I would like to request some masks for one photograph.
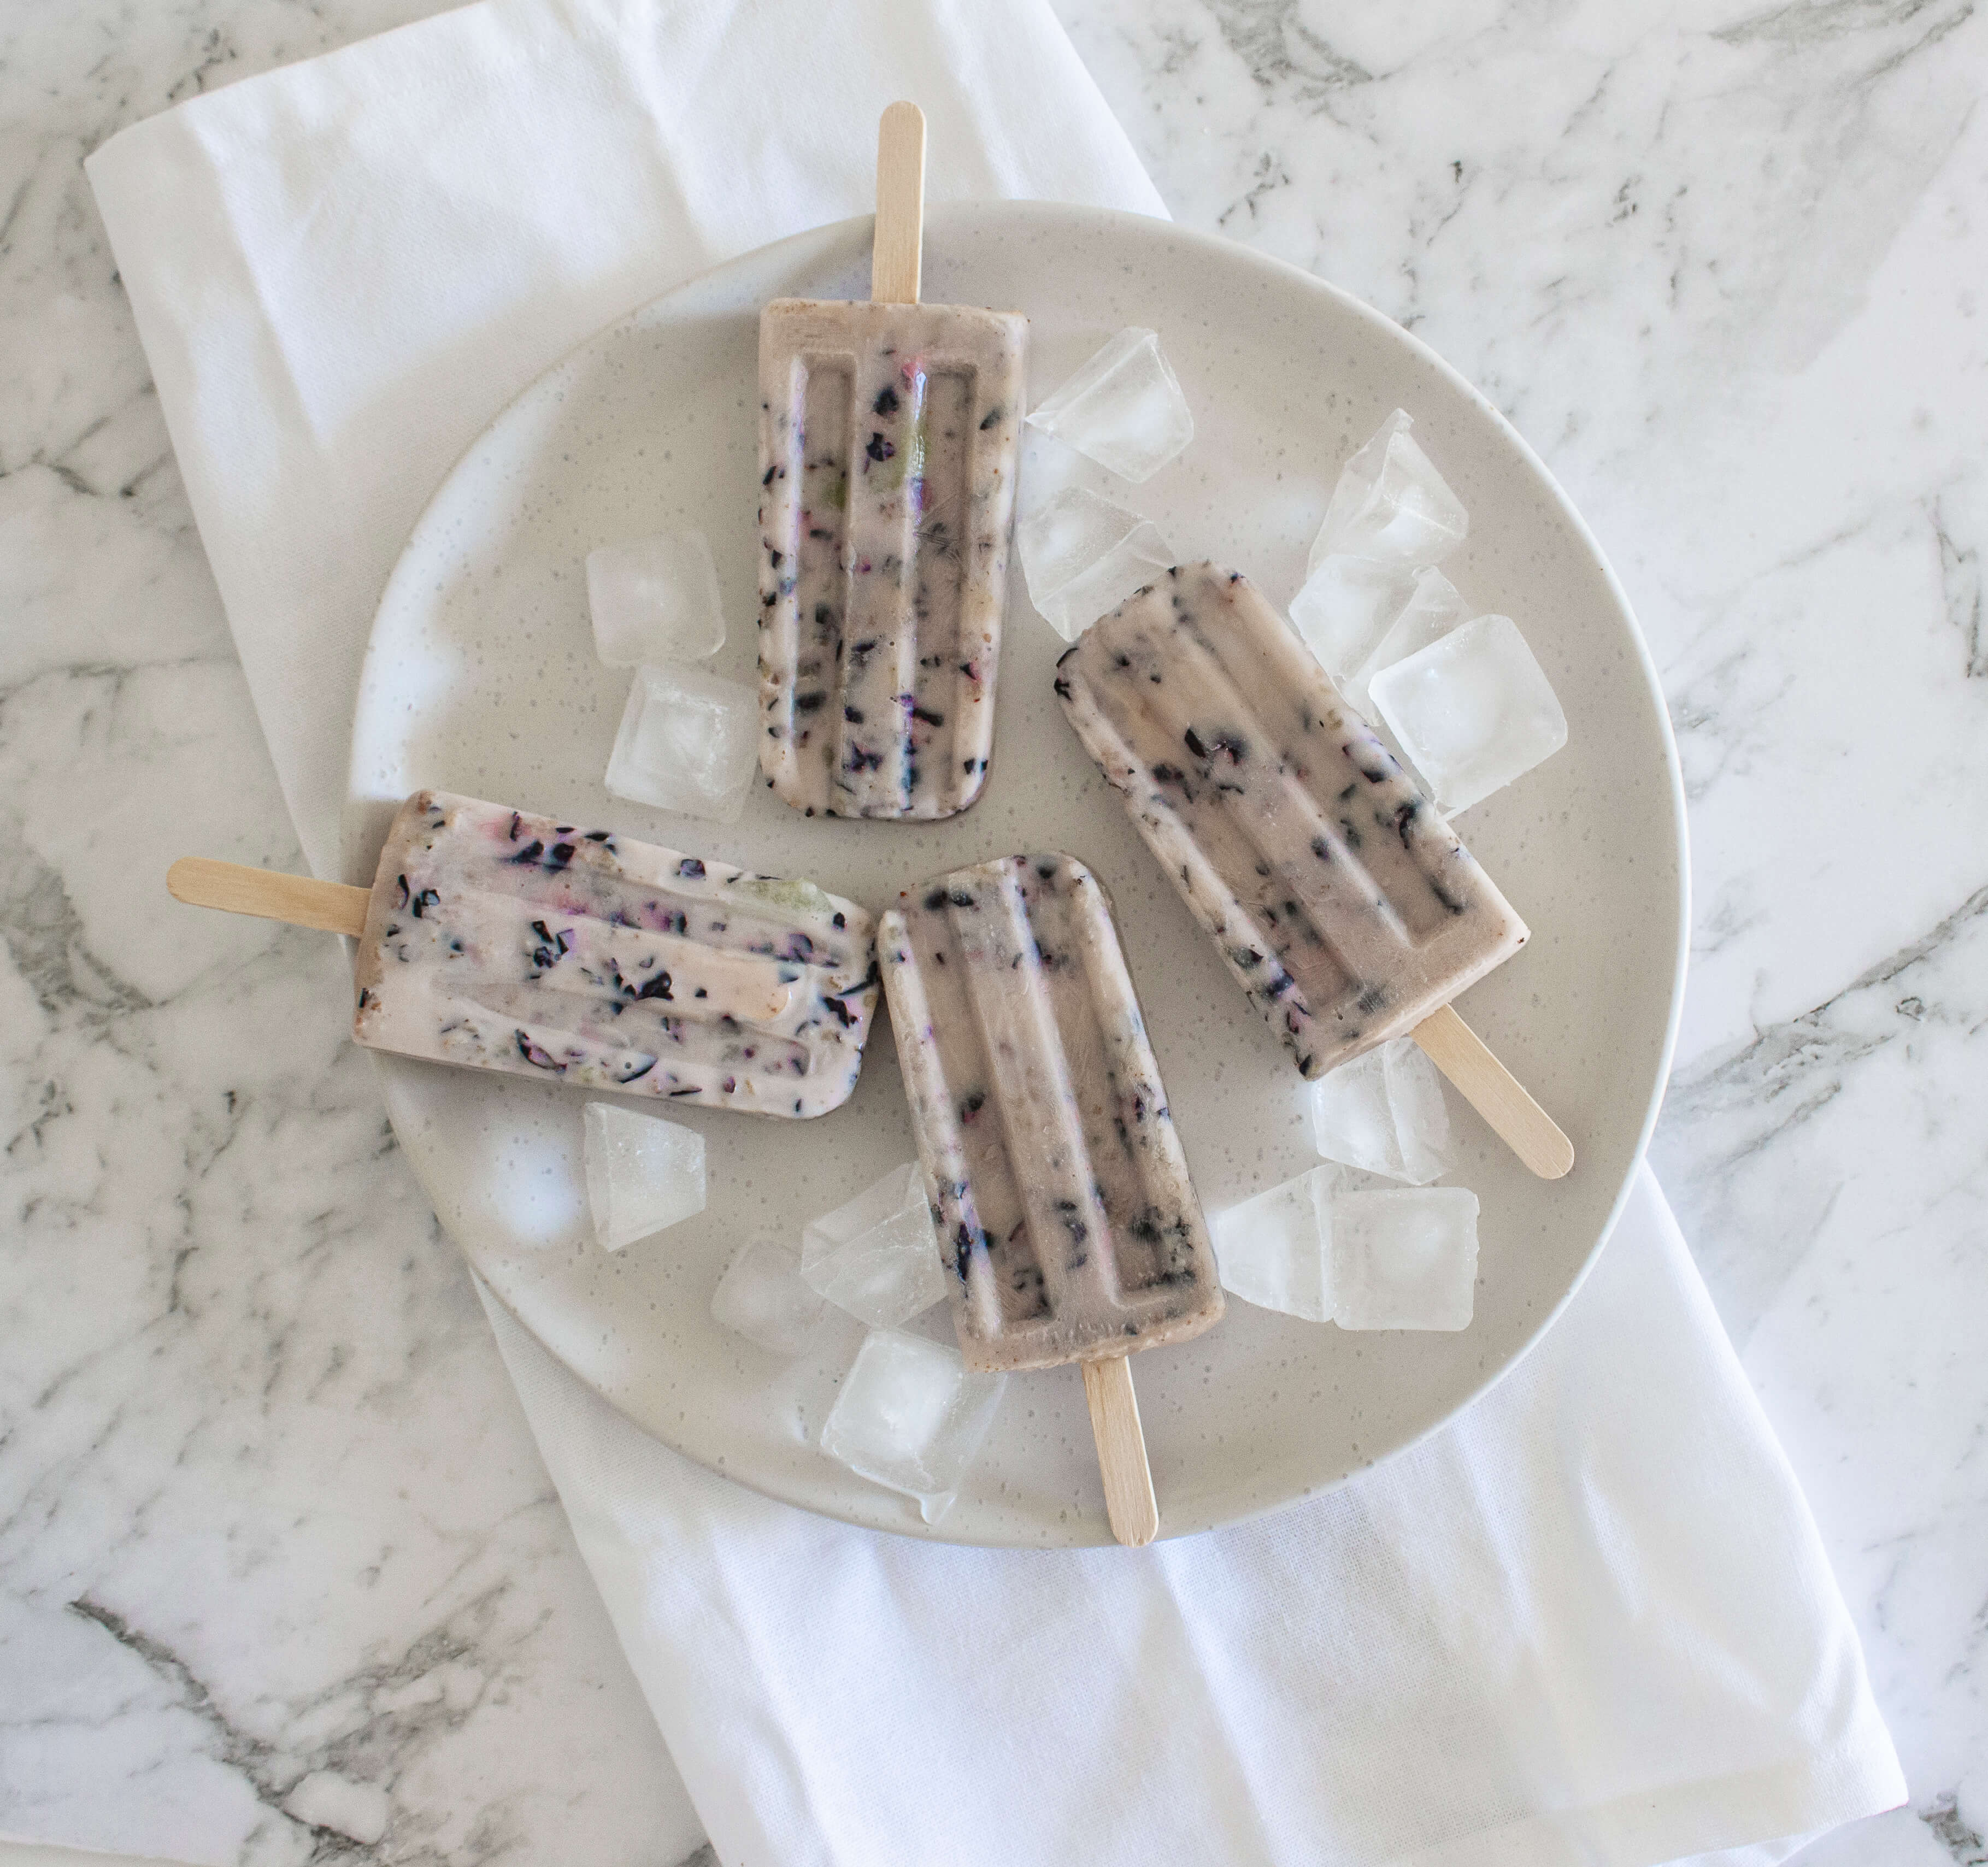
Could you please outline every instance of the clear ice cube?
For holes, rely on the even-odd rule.
[[[1071,485],[1021,520],[1016,528],[1016,545],[1032,603],[1064,640],[1074,642],[1092,623],[1156,579],[1175,561],[1170,547],[1152,522],[1087,488]]]
[[[1340,1192],[1332,1199],[1327,1216],[1337,1323],[1344,1329],[1462,1330],[1472,1318],[1478,1252],[1478,1197],[1464,1188],[1423,1188]]]
[[[597,549],[585,560],[588,597],[597,655],[605,664],[617,667],[667,664],[703,660],[722,646],[725,635],[714,560],[705,534],[694,529]]]
[[[1347,700],[1364,720],[1374,717],[1370,684],[1378,672],[1443,637],[1464,620],[1467,609],[1460,593],[1441,569],[1432,567],[1418,572],[1404,606],[1356,672],[1340,684]]]
[[[701,1212],[706,1205],[705,1148],[703,1135],[682,1125],[606,1102],[590,1102],[584,1108],[584,1170],[590,1207],[597,1241],[606,1251],[616,1251]]]
[[[1376,674],[1370,685],[1374,705],[1445,812],[1461,812],[1525,772],[1564,745],[1568,734],[1565,716],[1552,687],[1516,624],[1508,616],[1487,614],[1459,626],[1433,643]]]
[[[854,1199],[809,1223],[803,1231],[801,1274],[823,1297],[876,1329],[890,1329],[921,1313],[945,1298],[945,1275],[921,1170],[915,1161],[894,1170]]]
[[[1330,1321],[1334,1313],[1328,1239],[1324,1222],[1324,1207],[1337,1175],[1335,1168],[1313,1169],[1214,1216],[1211,1226],[1222,1288],[1251,1304],[1317,1322]]]
[[[790,1358],[803,1352],[828,1314],[827,1301],[802,1278],[799,1250],[786,1241],[763,1237],[749,1241],[730,1261],[712,1295],[710,1308],[715,1321],[773,1353]]]
[[[916,1498],[927,1523],[937,1522],[952,1503],[962,1478],[984,1439],[1005,1388],[1006,1376],[972,1373],[955,1349],[921,1337],[888,1329],[867,1334],[820,1433],[820,1449],[870,1480]]]
[[[1427,1185],[1451,1166],[1449,1123],[1439,1072],[1412,1038],[1393,1040],[1336,1067],[1310,1085],[1310,1119],[1317,1151],[1327,1159],[1416,1186]]]
[[[1184,451],[1194,437],[1193,417],[1155,331],[1134,327],[1121,330],[1036,408],[1027,420],[1129,481],[1142,482]]]
[[[1466,510],[1410,433],[1412,417],[1397,408],[1343,468],[1309,558],[1314,569],[1327,555],[1348,553],[1411,572],[1439,562],[1464,540],[1469,525]]]
[[[1319,662],[1336,683],[1344,683],[1369,658],[1390,630],[1413,591],[1412,572],[1354,555],[1336,554],[1319,559],[1288,607],[1291,620]]]
[[[752,689],[691,667],[644,666],[637,670],[604,779],[606,789],[618,798],[724,823],[735,822],[742,811],[757,766],[758,700]]]

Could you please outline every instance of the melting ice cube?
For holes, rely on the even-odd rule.
[[[1175,561],[1170,547],[1151,522],[1085,487],[1067,487],[1017,525],[1016,544],[1032,603],[1064,640],[1074,642],[1094,620],[1155,579]]]
[[[605,776],[605,788],[614,795],[668,810],[727,823],[736,821],[757,766],[758,700],[751,689],[696,669],[646,666],[637,668]]]
[[[1412,417],[1397,408],[1344,467],[1310,555],[1311,569],[1330,554],[1351,554],[1410,572],[1439,562],[1461,542],[1469,531],[1466,510],[1410,433]]]
[[[846,1204],[810,1222],[803,1230],[801,1274],[826,1299],[877,1329],[890,1329],[928,1310],[946,1295],[945,1274],[930,1214],[921,1170],[915,1162],[898,1168]]]
[[[867,1479],[918,1499],[927,1523],[936,1522],[953,1502],[958,1484],[986,1436],[1005,1388],[1006,1376],[970,1372],[956,1349],[920,1337],[888,1329],[867,1334],[821,1431],[820,1448]]]
[[[1371,683],[1377,673],[1436,641],[1464,620],[1466,612],[1464,599],[1451,580],[1439,569],[1432,567],[1418,572],[1405,606],[1354,673],[1340,684],[1346,699],[1364,719],[1373,718]]]
[[[1344,682],[1371,657],[1410,598],[1413,587],[1412,572],[1354,555],[1334,554],[1319,560],[1290,604],[1290,616],[1301,636],[1334,682]]]
[[[1318,1153],[1329,1160],[1419,1187],[1435,1180],[1450,1166],[1450,1129],[1439,1072],[1412,1038],[1393,1040],[1334,1069],[1310,1085],[1310,1110],[1314,1143]]]
[[[705,535],[693,529],[598,549],[588,554],[586,566],[588,597],[597,653],[603,662],[615,667],[699,660],[715,653],[725,639],[715,566]]]
[[[1194,436],[1193,419],[1177,380],[1152,330],[1131,327],[1121,331],[1036,407],[1027,420],[1128,481],[1142,482],[1186,448]]]
[[[1334,1314],[1330,1251],[1323,1214],[1338,1170],[1323,1166],[1297,1176],[1213,1217],[1212,1230],[1222,1288],[1250,1303],[1314,1321],[1330,1321]]]
[[[1462,624],[1429,646],[1375,674],[1370,690],[1378,712],[1446,812],[1464,810],[1560,749],[1567,738],[1567,720],[1553,688],[1516,624],[1507,616],[1489,614]]]
[[[597,1239],[604,1248],[614,1252],[704,1210],[706,1203],[705,1151],[703,1135],[682,1125],[604,1102],[590,1102],[584,1109],[584,1166],[589,1202]]]
[[[827,1301],[802,1278],[799,1251],[785,1241],[762,1237],[750,1241],[735,1254],[720,1279],[711,1301],[711,1313],[719,1323],[775,1354],[791,1357],[803,1352],[828,1312]]]
[[[1337,1193],[1331,1200],[1327,1216],[1337,1323],[1346,1329],[1461,1330],[1472,1321],[1478,1251],[1478,1198],[1466,1188],[1425,1187]]]

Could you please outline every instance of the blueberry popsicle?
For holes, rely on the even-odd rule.
[[[840,1106],[854,1089],[878,992],[871,918],[863,908],[820,890],[444,792],[421,791],[403,803],[389,831],[370,890],[197,861],[176,863],[167,883],[180,899],[330,928],[356,937],[354,1038],[360,1043],[398,1054],[606,1090],[787,1117],[811,1118]]]
[[[880,920],[879,954],[920,1157],[948,1269],[953,1317],[962,1356],[976,1370],[1024,1369],[1084,1362],[1114,1522],[1123,1540],[1146,1540],[1128,1531],[1107,1437],[1111,1420],[1128,1412],[1138,1475],[1145,1471],[1124,1359],[1131,1351],[1191,1338],[1219,1320],[1224,1305],[1206,1230],[1103,889],[1084,864],[1064,854],[1016,856],[958,870],[908,893]]]
[[[1023,401],[1026,320],[1020,315],[918,302],[924,120],[913,106],[893,105],[880,135],[878,205],[871,302],[776,300],[761,316],[761,771],[776,795],[806,813],[884,819],[944,818],[969,807],[984,786],[992,752],[996,674]]]
[[[1449,1001],[1516,952],[1529,936],[1524,923],[1371,731],[1344,703],[1303,644],[1242,576],[1205,562],[1177,567],[1097,623],[1060,662],[1056,687],[1070,721],[1239,984],[1282,1038],[1303,1075],[1312,1078],[1395,1036],[1412,1034],[1535,1170],[1556,1177],[1572,1163],[1566,1139],[1452,1012]]]

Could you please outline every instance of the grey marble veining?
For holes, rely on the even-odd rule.
[[[1493,397],[1546,457],[1611,552],[1658,660],[1686,766],[1694,833],[1694,976],[1656,1163],[1831,1545],[1912,1781],[1915,1808],[1821,1845],[1817,1864],[1988,1859],[1988,672],[1980,562],[1987,534],[1988,25],[1969,0],[1797,0],[1793,3],[1329,8],[1314,0],[1060,0],[1060,13],[1178,216],[1317,271],[1412,327]],[[297,858],[79,164],[113,130],[184,96],[428,12],[421,0],[178,0],[171,5],[0,8],[0,1039],[6,1119],[0,1127],[0,1831],[209,1862],[546,1859],[583,1829],[590,1860],[668,1864],[695,1847],[695,1827],[573,1548],[462,1270],[392,1148],[365,1059],[345,1043],[336,950],[309,936],[171,911],[155,878],[182,847],[282,866]]]

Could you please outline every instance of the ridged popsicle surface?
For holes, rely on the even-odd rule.
[[[786,300],[769,305],[761,319],[761,769],[776,794],[804,812],[877,819],[938,819],[964,810],[979,796],[992,751],[995,695],[1024,387],[1025,318],[965,306]]]
[[[1223,1301],[1205,1224],[1103,890],[1086,866],[1068,855],[1022,855],[957,871],[908,893],[880,920],[879,954],[920,1155],[951,1279],[953,1314],[962,1356],[975,1369],[1022,1369],[1117,1355],[1198,1334],[1221,1316]]]
[[[1433,805],[1362,720],[1345,705],[1308,649],[1244,577],[1210,563],[1178,566],[1097,623],[1059,663],[1056,687],[1072,725],[1235,977],[1287,1045],[1303,1075],[1313,1077],[1413,1027],[1516,951],[1529,936],[1525,925]]]
[[[355,967],[355,1039],[398,1054],[690,1104],[806,1119],[838,1106],[854,1089],[879,990],[871,916],[859,906],[820,889],[445,792],[422,791],[402,805],[384,846]]]

